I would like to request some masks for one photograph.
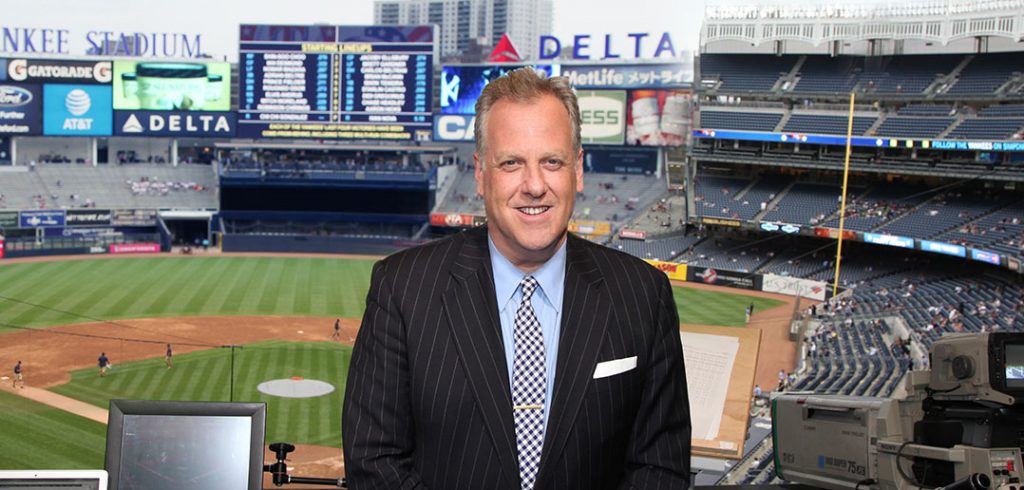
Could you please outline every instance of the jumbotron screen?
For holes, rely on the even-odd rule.
[[[432,96],[433,26],[308,26],[240,25],[238,138],[304,138],[328,140],[376,140],[429,141],[432,133]]]

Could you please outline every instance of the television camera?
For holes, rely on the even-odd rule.
[[[949,334],[934,342],[930,350],[930,370],[910,371],[905,379],[906,399],[833,395],[782,394],[772,401],[772,414],[776,472],[782,479],[829,489],[870,488],[875,489],[948,488],[966,489],[991,487],[1009,490],[1023,489],[1021,451],[1024,440],[1024,333]]]

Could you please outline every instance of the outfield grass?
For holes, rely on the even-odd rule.
[[[189,258],[155,257],[123,260],[88,260],[9,264],[0,267],[0,284],[4,285],[0,300],[3,322],[19,326],[40,327],[92,321],[132,318],[223,315],[281,315],[343,317],[361,317],[373,260],[270,257],[215,257]],[[10,301],[3,298],[11,298],[25,303]],[[11,330],[0,327],[0,333]]]
[[[8,393],[0,391],[0,411],[3,415],[0,421],[0,448],[4,449],[0,460],[0,469],[47,469],[51,468],[74,469],[90,469],[103,468],[104,462],[106,425]]]
[[[373,260],[271,257],[153,257],[122,260],[89,260],[7,264],[0,267],[0,321],[17,326],[42,327],[90,321],[156,317],[246,315],[290,315],[361,318]],[[352,348],[335,343],[262,342],[235,351],[235,401],[265,401],[268,405],[267,440],[340,447],[341,405]],[[176,355],[174,368],[167,371],[162,358],[118,364],[108,377],[100,379],[93,368],[72,372],[72,381],[52,390],[106,408],[111,398],[227,401],[229,397],[230,350],[219,349]],[[0,424],[0,447],[16,449],[0,460],[0,468],[101,468],[106,426],[0,392],[0,407],[5,419]],[[674,294],[682,323],[744,326],[744,309],[752,302],[758,312],[779,305],[779,301],[724,292],[675,287]],[[265,396],[256,390],[258,382],[295,376],[328,381],[336,386],[334,394],[312,399],[289,399]]]
[[[783,301],[767,298],[755,297],[720,291],[678,287],[674,287],[674,295],[681,322],[684,323],[741,327],[745,325],[745,309],[753,303],[755,313],[781,305]]]
[[[0,300],[4,323],[25,327],[41,327],[101,320],[185,316],[258,315],[285,315],[361,318],[373,260],[355,259],[264,257],[155,257],[123,260],[85,260],[11,264],[0,267],[0,284],[4,285]],[[782,303],[775,300],[749,297],[740,294],[675,287],[674,292],[681,321],[685,323],[732,326],[744,326],[744,310],[752,301],[759,312]],[[11,330],[0,326],[0,334]]]
[[[341,447],[341,409],[352,348],[339,343],[325,342],[294,342],[272,341],[247,345],[235,351],[234,401],[267,403],[267,442],[280,441]],[[72,372],[70,382],[50,390],[107,409],[110,399],[230,401],[231,352],[225,348],[175,355],[173,369],[167,369],[162,358],[118,364],[102,379],[93,367]],[[311,398],[285,398],[265,395],[257,390],[257,384],[267,380],[290,378],[296,376],[330,382],[336,390],[326,396]]]

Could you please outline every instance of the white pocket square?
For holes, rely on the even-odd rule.
[[[637,356],[631,356],[633,357],[624,358],[597,363],[594,373],[593,378],[598,379],[623,373],[636,368],[637,364]]]

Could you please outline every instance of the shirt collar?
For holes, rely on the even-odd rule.
[[[568,238],[565,239],[553,256],[538,269],[531,274],[538,282],[543,296],[551,307],[557,312],[561,311],[566,268],[566,250]],[[521,281],[526,275],[498,251],[489,235],[488,242],[496,295],[500,311],[504,309],[517,290]]]

